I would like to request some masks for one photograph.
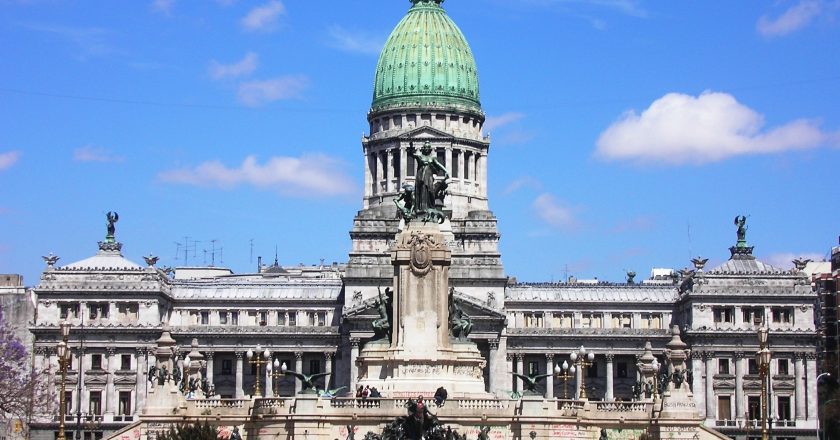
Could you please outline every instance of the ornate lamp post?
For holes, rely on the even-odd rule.
[[[592,365],[594,358],[594,353],[586,351],[585,347],[581,345],[576,354],[575,352],[570,353],[570,358],[575,364],[581,376],[581,382],[579,392],[579,399],[583,400],[587,400],[587,397],[585,385],[585,375],[584,370]]]
[[[767,384],[769,375],[769,368],[771,357],[771,352],[768,347],[768,343],[769,329],[763,324],[758,331],[758,336],[760,348],[756,355],[756,359],[759,366],[759,370],[761,383],[761,413],[762,435],[762,440],[769,440],[769,434],[767,424],[768,420],[768,416],[767,412],[768,408],[767,402],[768,396],[768,388]]]
[[[554,373],[557,378],[563,380],[564,386],[564,399],[568,399],[567,389],[568,389],[567,381],[575,376],[576,368],[574,365],[570,367],[567,361],[563,360],[562,369],[560,365],[556,365],[554,369]]]
[[[659,363],[658,359],[654,359],[651,366],[654,370],[653,396],[654,400],[658,397],[659,393],[659,373],[661,369],[662,365]]]
[[[246,352],[249,363],[256,366],[255,391],[255,395],[260,398],[262,395],[260,384],[260,367],[261,365],[270,363],[270,353],[268,349],[262,350],[261,346],[257,344],[256,353],[250,349]]]
[[[56,440],[65,440],[66,397],[65,393],[66,377],[70,359],[67,341],[69,340],[70,324],[63,320],[60,324],[62,339],[57,346],[57,350],[61,379],[59,402],[60,407],[59,410],[59,432]]]
[[[285,362],[281,364],[279,360],[275,359],[273,362],[268,364],[267,368],[269,368],[269,375],[272,381],[272,388],[274,392],[274,397],[279,397],[280,393],[279,389],[280,385],[278,379],[283,377],[287,368]]]

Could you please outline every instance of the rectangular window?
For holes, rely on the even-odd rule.
[[[316,316],[315,312],[307,312],[308,324],[308,326],[315,326],[316,320]]]
[[[581,316],[581,328],[602,328],[603,315],[600,313],[583,313]]]
[[[771,309],[772,322],[779,324],[793,324],[793,309],[786,307],[775,307]]]
[[[89,414],[94,415],[102,415],[102,391],[89,391]]]
[[[524,313],[525,323],[525,327],[530,328],[539,328],[543,327],[543,313]]]
[[[231,375],[233,371],[232,366],[232,360],[228,359],[223,359],[222,361],[221,370],[221,374],[224,375]]]
[[[266,326],[268,321],[268,316],[267,312],[263,311],[262,310],[259,314],[259,318],[260,320],[259,325],[264,326]]]
[[[460,178],[460,154],[461,154],[460,150],[453,150],[452,158],[453,162],[452,167],[452,178]]]
[[[436,151],[436,155],[438,162],[440,162],[444,167],[448,169],[448,164],[446,163],[446,159],[445,150],[443,149],[437,149]]]
[[[65,391],[65,415],[69,415],[73,413],[72,409],[73,407],[73,392],[71,391]]]
[[[308,374],[317,374],[321,373],[321,364],[319,360],[310,360],[310,364],[309,365],[310,369],[310,373]]]
[[[729,359],[718,359],[718,374],[725,375],[729,375],[730,373],[730,363]]]
[[[640,328],[645,329],[661,329],[662,315],[661,313],[641,313],[641,319]]]
[[[137,319],[138,315],[138,304],[134,303],[123,303],[117,305],[117,311],[120,318],[131,319]]]
[[[238,321],[239,313],[238,311],[232,311],[231,314],[231,325],[236,326],[238,325]]]
[[[208,325],[209,323],[209,312],[207,311],[201,311],[200,314],[200,324],[203,325]]]
[[[277,325],[280,326],[285,326],[286,324],[286,312],[284,311],[278,311],[277,316]]]
[[[627,378],[628,376],[628,372],[627,363],[625,362],[619,362],[615,365],[617,365],[617,369],[616,373],[618,378]]]
[[[132,415],[131,408],[131,391],[119,391],[118,410],[118,415]]]
[[[108,303],[89,303],[88,305],[89,319],[93,320],[100,319],[108,319]]]
[[[288,315],[288,325],[291,326],[297,326],[297,322],[296,321],[297,315],[295,311],[290,311]]]
[[[789,363],[788,359],[778,359],[777,364],[777,374],[782,375],[789,375]]]
[[[534,361],[529,361],[528,364],[528,368],[527,373],[530,377],[531,376],[539,374],[539,367],[538,362]]]
[[[470,180],[471,176],[471,166],[472,153],[470,152],[464,152],[464,172],[463,179],[468,180]]]
[[[749,360],[748,358],[748,374],[752,375],[756,375],[759,374],[759,370],[758,365],[755,359],[750,358]]]
[[[760,396],[748,396],[748,420],[761,420],[761,403]]]
[[[408,157],[407,155],[407,175],[410,177],[414,177],[415,175],[416,170],[416,166],[414,157],[409,155]]]
[[[713,309],[714,323],[734,323],[734,307],[714,307]]]
[[[131,370],[131,355],[129,354],[123,354],[120,358],[120,370],[125,371]]]
[[[632,328],[632,314],[626,313],[612,313],[612,324],[613,328]]]
[[[326,312],[318,312],[318,326],[326,326]]]
[[[729,420],[732,418],[731,413],[731,396],[718,396],[718,403],[717,407],[718,411],[718,420]]]
[[[102,355],[100,354],[92,354],[91,357],[91,369],[94,370],[102,370]]]
[[[224,312],[219,312],[219,321],[220,325],[227,325],[228,323],[229,318],[228,317],[228,312],[226,312],[222,311]]]
[[[557,328],[573,328],[573,314],[569,313],[554,313],[552,316],[552,327]]]
[[[742,314],[743,322],[748,325],[760,325],[763,319],[764,309],[759,307],[742,307]]]
[[[779,396],[777,400],[777,407],[778,419],[783,420],[791,420],[791,404],[789,396]]]

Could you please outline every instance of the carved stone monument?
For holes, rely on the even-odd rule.
[[[685,361],[691,353],[687,345],[681,340],[679,326],[675,325],[672,328],[672,339],[666,345],[665,354],[668,360],[668,383],[663,385],[662,409],[659,415],[660,423],[660,438],[691,439],[698,433],[701,418],[692,394],[688,379],[688,371]]]
[[[398,236],[391,254],[394,271],[393,317],[390,337],[372,341],[366,344],[358,358],[359,371],[358,384],[375,387],[389,397],[431,396],[438,387],[444,386],[452,396],[487,397],[482,373],[485,363],[475,343],[463,337],[455,338],[450,331],[449,287],[448,283],[451,252],[446,245],[436,222],[410,222]]]

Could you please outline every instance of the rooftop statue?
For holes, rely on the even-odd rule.
[[[734,223],[737,227],[737,247],[746,247],[746,232],[748,228],[746,224],[747,217],[742,215],[740,216],[735,216]]]
[[[115,224],[119,219],[118,213],[109,211],[106,215],[107,221],[107,226],[106,242],[113,243],[115,240]]]
[[[445,216],[437,206],[435,201],[444,199],[448,185],[449,175],[444,166],[437,160],[430,142],[426,141],[418,154],[412,142],[410,142],[407,152],[414,158],[417,164],[417,169],[415,175],[415,185],[413,201],[414,211],[411,218],[421,218],[424,222],[435,220],[439,223],[443,223]],[[436,182],[435,177],[443,175],[444,181]]]

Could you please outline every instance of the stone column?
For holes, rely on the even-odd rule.
[[[514,355],[509,352],[506,355],[506,361],[508,368],[509,373],[508,376],[510,377],[511,391],[515,391],[517,381],[514,378],[512,373],[516,372],[515,359]]]
[[[376,194],[381,194],[386,189],[382,187],[382,182],[387,182],[386,168],[385,167],[386,153],[381,151],[376,154],[377,171],[376,182]]]
[[[365,154],[365,167],[364,182],[365,186],[364,191],[364,196],[368,197],[373,195],[373,173],[372,173],[374,165],[371,159],[371,155]]]
[[[716,406],[713,384],[714,386],[714,359],[715,361],[714,353],[710,352],[704,352],[705,368],[705,375],[706,403],[705,407],[706,409],[706,420],[716,420],[715,408]]]
[[[470,155],[469,160],[470,164],[469,165],[471,177],[470,175],[470,180],[475,181],[477,172],[476,167],[476,153],[474,153]]]
[[[580,392],[581,382],[584,374],[583,369],[580,364],[577,364],[576,367],[575,377],[574,396],[575,400],[580,398]],[[577,359],[580,360],[580,358]]]
[[[235,351],[236,361],[235,389],[235,398],[239,399],[244,398],[245,394],[243,388],[243,360],[244,352],[240,351]]]
[[[145,375],[148,373],[147,356],[148,353],[146,348],[136,348],[136,381],[135,394],[134,415],[137,416],[141,413],[145,406],[145,401],[147,392],[149,386],[148,377]]]
[[[394,182],[395,170],[393,165],[394,149],[388,149],[386,154],[386,158],[387,178],[386,187],[388,191],[394,191],[395,189],[396,182]]]
[[[358,367],[357,360],[359,353],[359,348],[360,342],[359,338],[352,337],[354,338],[350,338],[351,347],[350,358],[350,391],[354,396],[356,391],[357,386],[358,374]]]
[[[214,352],[209,351],[205,353],[206,365],[206,376],[208,383],[213,383],[214,373]]]
[[[735,374],[735,395],[734,410],[735,414],[734,419],[739,420],[744,419],[745,415],[744,393],[743,388],[744,365],[746,361],[743,352],[734,352]]]
[[[324,389],[329,391],[330,387],[330,383],[332,379],[332,363],[335,353],[336,352],[325,352],[325,372],[330,374],[324,377]]]
[[[495,393],[500,388],[498,384],[498,376],[496,372],[498,368],[499,344],[499,339],[488,340],[489,352],[489,391],[491,393]]]
[[[445,148],[445,160],[446,162],[445,167],[450,176],[453,174],[453,168],[454,168],[452,159],[453,155],[452,156],[453,151],[451,146],[449,146]]]
[[[554,378],[553,374],[554,366],[554,354],[550,353],[546,353],[546,374],[551,374],[546,377],[546,388],[545,399],[554,399]]]
[[[397,191],[399,191],[402,184],[406,182],[407,172],[407,153],[405,149],[401,147],[399,151],[400,153],[400,164],[399,177]]]
[[[604,401],[614,401],[614,391],[613,372],[613,368],[614,354],[610,353],[605,353],[606,365],[606,373],[605,371],[606,379],[606,387]]]
[[[464,176],[464,166],[465,150],[460,150],[459,154],[457,155],[458,159],[458,163],[456,165],[458,168],[458,175],[459,177],[462,181],[466,179],[466,176]]]
[[[116,304],[113,300],[108,303],[108,321],[113,323],[117,322],[117,309]]]
[[[114,384],[115,366],[116,350],[112,347],[108,347],[106,351],[107,355],[106,364],[106,387],[104,399],[105,399],[105,414],[106,419],[113,420],[113,417],[116,411],[116,401],[117,399]]]
[[[525,375],[524,364],[524,353],[515,353],[516,361],[517,365],[516,370],[519,374]],[[517,377],[515,381],[516,387],[516,391],[523,392],[523,387],[524,385],[522,379]]]
[[[692,390],[694,397],[694,401],[698,410],[705,414],[705,406],[706,398],[704,380],[704,366],[702,362],[703,351],[692,351],[691,355],[692,375]]]
[[[303,374],[303,364],[302,357],[303,353],[298,351],[294,353],[295,359],[295,371],[299,373]],[[296,395],[302,391],[302,384],[299,380],[295,380],[295,393]]]
[[[806,400],[807,404],[806,411],[806,420],[816,420],[818,416],[817,407],[817,389],[818,389],[816,381],[817,376],[816,357],[816,352],[807,352],[805,355],[805,367],[807,387],[806,388]]]
[[[805,395],[807,384],[804,376],[805,370],[804,357],[804,353],[800,352],[794,353],[795,371],[795,420],[802,420],[806,419],[806,402]]]

